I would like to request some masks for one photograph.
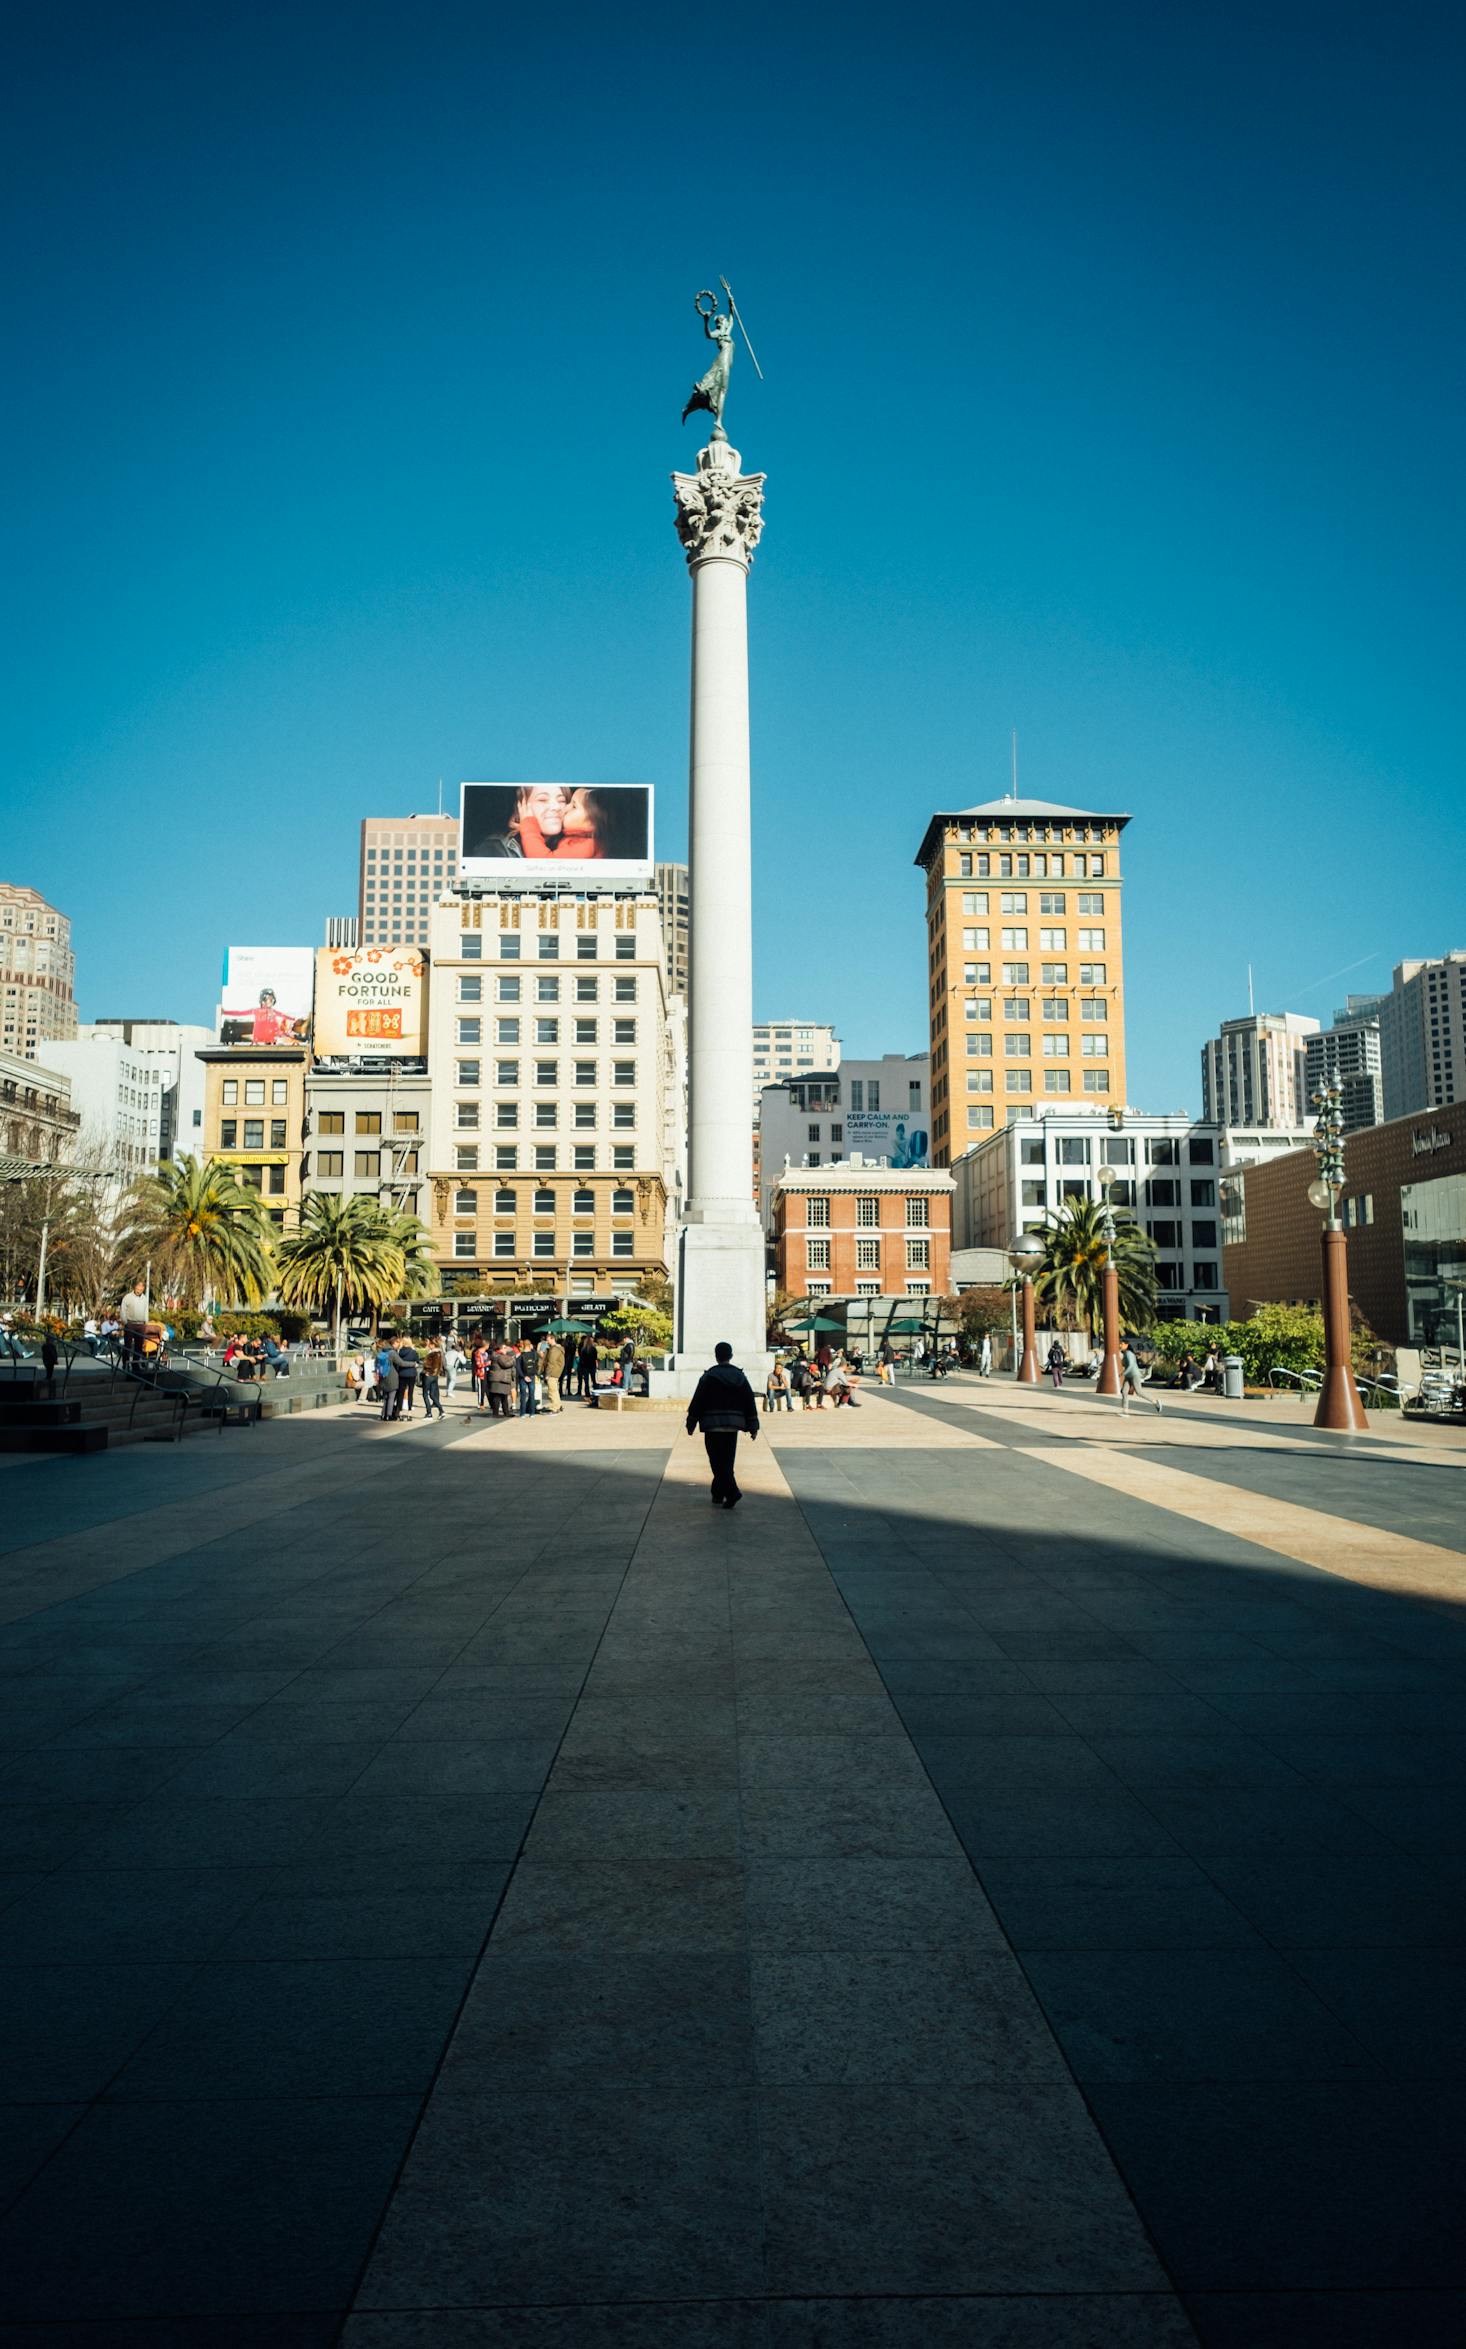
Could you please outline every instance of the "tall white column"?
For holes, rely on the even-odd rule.
[[[748,570],[761,532],[763,475],[742,475],[738,452],[717,437],[698,456],[695,476],[674,474],[678,531],[693,582],[690,772],[690,985],[689,1030],[690,1150],[688,1204],[679,1243],[678,1363],[700,1368],[719,1339],[727,1339],[746,1368],[765,1353],[764,1241],[753,1195],[752,915],[746,586]]]

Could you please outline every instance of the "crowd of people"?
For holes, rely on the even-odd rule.
[[[421,1350],[409,1336],[384,1335],[375,1350],[365,1349],[347,1362],[347,1386],[355,1401],[378,1404],[383,1422],[412,1421],[420,1397],[423,1419],[443,1418],[445,1400],[452,1401],[461,1387],[473,1401],[465,1406],[480,1415],[502,1419],[559,1413],[570,1400],[597,1407],[604,1373],[601,1350],[592,1332],[544,1333],[538,1338],[495,1338],[475,1329],[463,1345],[454,1334],[425,1340]],[[609,1366],[608,1383],[612,1391],[629,1386],[635,1357],[634,1343],[627,1337]]]

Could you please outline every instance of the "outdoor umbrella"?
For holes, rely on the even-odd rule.
[[[593,1325],[574,1319],[556,1319],[547,1324],[549,1334],[583,1333],[591,1330]]]
[[[841,1323],[818,1315],[786,1324],[786,1328],[793,1329],[843,1333],[845,1326]]]
[[[897,1320],[887,1325],[886,1335],[904,1334],[925,1334],[928,1326],[924,1321],[907,1318]]]

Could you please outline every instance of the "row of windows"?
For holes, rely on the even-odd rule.
[[[353,1171],[355,1176],[376,1180],[388,1181],[399,1175],[416,1175],[419,1164],[419,1154],[416,1150],[389,1155],[384,1162],[382,1153],[372,1150],[358,1150],[353,1155]],[[320,1151],[315,1156],[316,1171],[321,1178],[340,1177],[344,1174],[344,1152]],[[309,1171],[309,1159],[304,1162],[304,1171]]]
[[[492,1165],[496,1172],[517,1172],[519,1165],[519,1145],[502,1143],[493,1148]],[[480,1165],[480,1150],[477,1144],[460,1143],[455,1148],[454,1169],[461,1173],[477,1173]],[[558,1161],[557,1144],[534,1144],[531,1164],[535,1172],[555,1172]],[[635,1145],[614,1143],[611,1147],[611,1164],[614,1171],[633,1171],[636,1162]],[[575,1171],[594,1171],[596,1166],[596,1145],[573,1145],[571,1162]]]
[[[317,1112],[314,1121],[316,1131],[324,1135],[343,1135],[346,1130],[346,1112],[324,1110]],[[356,1111],[354,1115],[354,1130],[357,1135],[380,1135],[383,1131],[383,1112]],[[417,1134],[420,1130],[419,1112],[393,1112],[391,1124],[393,1132],[399,1134]]]
[[[1074,1091],[1072,1072],[1066,1068],[1050,1068],[1043,1071],[1043,1091],[1050,1095],[1067,1095]],[[1005,1092],[1009,1095],[1028,1095],[1034,1091],[1033,1074],[1027,1069],[1011,1069],[1005,1072]],[[1085,1093],[1104,1094],[1110,1090],[1110,1072],[1104,1068],[1085,1068],[1082,1072],[1082,1089]],[[966,1091],[970,1095],[991,1095],[995,1089],[993,1072],[988,1070],[967,1071]],[[986,1125],[992,1123],[990,1113],[984,1117],[969,1112],[968,1124]]]
[[[806,1241],[806,1262],[810,1271],[828,1271],[831,1267],[831,1242],[828,1238],[809,1237]],[[881,1267],[881,1243],[879,1239],[856,1239],[856,1271],[879,1271]],[[928,1239],[908,1239],[906,1243],[906,1270],[911,1271],[928,1270],[930,1265],[930,1244]]]
[[[534,1233],[528,1255],[535,1260],[562,1258],[554,1233]],[[513,1232],[501,1232],[493,1234],[492,1257],[501,1260],[517,1260],[522,1254]],[[598,1249],[593,1232],[572,1234],[570,1254],[572,1258],[590,1258],[605,1252]],[[480,1254],[475,1235],[467,1232],[454,1234],[453,1253],[455,1260],[475,1260]],[[610,1255],[614,1258],[632,1257],[635,1252],[635,1234],[628,1232],[615,1232],[610,1237]]]
[[[1104,878],[1107,860],[1103,854],[1071,853],[1066,863],[1066,854],[969,854],[964,852],[959,855],[959,878],[1066,878]]]
[[[969,926],[962,930],[962,947],[965,955],[989,951],[992,944],[991,930],[984,926]],[[1002,927],[1000,943],[1004,952],[1025,951],[1030,947],[1030,932],[1026,924]],[[1038,931],[1037,944],[1041,952],[1067,952],[1069,942],[1066,928],[1044,928]],[[1080,927],[1075,932],[1075,945],[1080,952],[1103,952],[1106,948],[1105,929]]]
[[[908,1196],[904,1202],[906,1227],[927,1228],[930,1222],[930,1201],[926,1195]],[[829,1228],[831,1222],[830,1201],[827,1196],[810,1196],[804,1201],[808,1226]],[[860,1196],[856,1202],[856,1225],[861,1228],[880,1227],[880,1197]]]
[[[266,1100],[266,1079],[248,1079],[244,1081],[243,1101],[246,1106],[263,1105]],[[269,1100],[277,1104],[287,1103],[289,1097],[289,1081],[282,1076],[270,1080]],[[221,1101],[226,1106],[234,1106],[240,1101],[240,1079],[224,1079],[221,1088]]]
[[[806,1282],[806,1293],[811,1298],[830,1296],[833,1284],[827,1279],[811,1279]],[[904,1284],[904,1294],[908,1296],[928,1296],[931,1292],[930,1280],[908,1278]],[[880,1281],[872,1280],[856,1280],[854,1293],[858,1296],[879,1296],[882,1292]]]
[[[1072,1006],[1069,998],[1061,997],[1040,998],[1040,1016],[1045,1022],[1068,1023]],[[1010,997],[1003,1000],[1002,1015],[1007,1022],[1027,1022],[1033,1017],[1031,998]],[[1104,998],[1081,998],[1079,1005],[1081,1021],[1091,1024],[1108,1023],[1108,1004]],[[966,1005],[966,1018],[979,1021],[991,1021],[993,1017],[992,998],[974,997]],[[969,1038],[968,1049],[972,1052],[974,1039]]]
[[[287,1119],[275,1119],[267,1121],[261,1119],[222,1119],[220,1127],[220,1149],[229,1150],[241,1147],[247,1150],[261,1150],[266,1147],[265,1134],[268,1122],[270,1148],[287,1148]],[[239,1140],[242,1121],[243,1143]]]
[[[532,1212],[537,1215],[555,1214],[560,1194],[548,1187],[535,1188],[531,1198]],[[510,1188],[496,1188],[492,1197],[492,1211],[497,1215],[515,1214],[522,1195]],[[578,1186],[571,1195],[571,1213],[578,1217],[594,1215],[596,1209],[596,1193],[590,1189]],[[615,1216],[630,1216],[634,1211],[634,1193],[628,1187],[618,1187],[611,1192],[610,1211]],[[454,1195],[454,1215],[475,1215],[479,1207],[479,1195],[474,1189],[458,1189]]]
[[[559,936],[549,931],[538,936],[538,959],[545,961],[569,960],[592,961],[598,959],[600,946],[598,934],[593,931],[584,931],[574,935],[574,956],[562,951]],[[498,939],[495,954],[489,959],[500,961],[527,959],[522,952],[524,942],[519,935],[508,933]],[[636,959],[637,941],[634,933],[624,933],[613,936],[614,959],[627,961]],[[461,957],[465,960],[483,960],[483,938],[480,933],[464,932],[461,941]]]
[[[1103,917],[1106,911],[1104,892],[1078,892],[1075,898],[1075,910],[1080,917]],[[1029,911],[1029,893],[1025,891],[1001,892],[999,910],[1003,916],[1026,915]],[[1037,911],[1044,916],[1065,916],[1068,910],[1067,892],[1040,892]],[[987,915],[990,910],[990,894],[984,891],[962,893],[962,911],[964,916]]]
[[[523,989],[527,982],[517,973],[497,977],[493,998],[502,1003],[518,1003],[525,999]],[[465,973],[459,975],[457,999],[461,1004],[480,1003],[485,999],[483,975]],[[533,1000],[543,1003],[560,1003],[562,982],[559,977],[541,974],[535,979]],[[596,977],[577,975],[573,982],[573,1000],[578,1003],[599,1002],[600,980]],[[620,1003],[637,1001],[638,981],[634,974],[617,975],[614,980],[614,1000]]]
[[[578,1088],[596,1087],[601,1080],[599,1064],[593,1061],[576,1061],[571,1064],[572,1074],[568,1081]],[[535,1061],[532,1065],[533,1075],[524,1079],[540,1087],[557,1087],[560,1082],[560,1063],[556,1061]],[[521,1081],[521,1062],[501,1059],[493,1062],[493,1084],[502,1087],[517,1087]],[[457,1064],[457,1084],[464,1088],[476,1088],[482,1083],[482,1063],[477,1060],[460,1060]],[[611,1064],[609,1082],[617,1088],[634,1087],[637,1081],[635,1061],[618,1061]]]
[[[1092,1163],[1102,1163],[1117,1167],[1136,1164],[1136,1139],[1128,1136],[1107,1136],[1096,1142],[1088,1136],[1059,1136],[1054,1154],[1055,1163],[1064,1166],[1088,1166]],[[1178,1167],[1182,1162],[1180,1136],[1153,1136],[1144,1139],[1150,1166]],[[1212,1137],[1193,1135],[1186,1139],[1186,1161],[1193,1165],[1215,1165],[1215,1149]],[[1045,1163],[1045,1138],[1027,1136],[1020,1141],[1020,1164],[1042,1167]]]
[[[567,1123],[577,1130],[596,1130],[599,1120],[600,1102],[593,1099],[571,1103]],[[533,1114],[524,1121],[539,1130],[555,1130],[561,1123],[560,1104],[553,1100],[539,1100],[530,1105]],[[501,1099],[493,1103],[493,1128],[502,1131],[517,1130],[520,1125],[520,1103]],[[480,1103],[475,1100],[459,1100],[455,1105],[455,1130],[463,1133],[480,1129]],[[637,1123],[637,1104],[633,1101],[611,1103],[610,1124],[614,1130],[633,1130]]]
[[[1077,966],[1079,986],[1107,986],[1107,964],[1088,961]],[[1030,966],[1028,962],[1011,962],[1001,967],[1001,984],[1005,987],[1030,985]],[[968,987],[989,987],[993,984],[991,963],[964,965],[963,984]],[[1066,985],[1070,984],[1068,963],[1043,963],[1040,967],[1040,984],[1044,986]]]

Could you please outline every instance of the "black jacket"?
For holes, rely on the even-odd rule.
[[[757,1406],[753,1391],[744,1373],[733,1364],[718,1364],[703,1373],[689,1406],[686,1421],[687,1432],[693,1434],[700,1424],[706,1432],[747,1433],[756,1438],[759,1432]]]

